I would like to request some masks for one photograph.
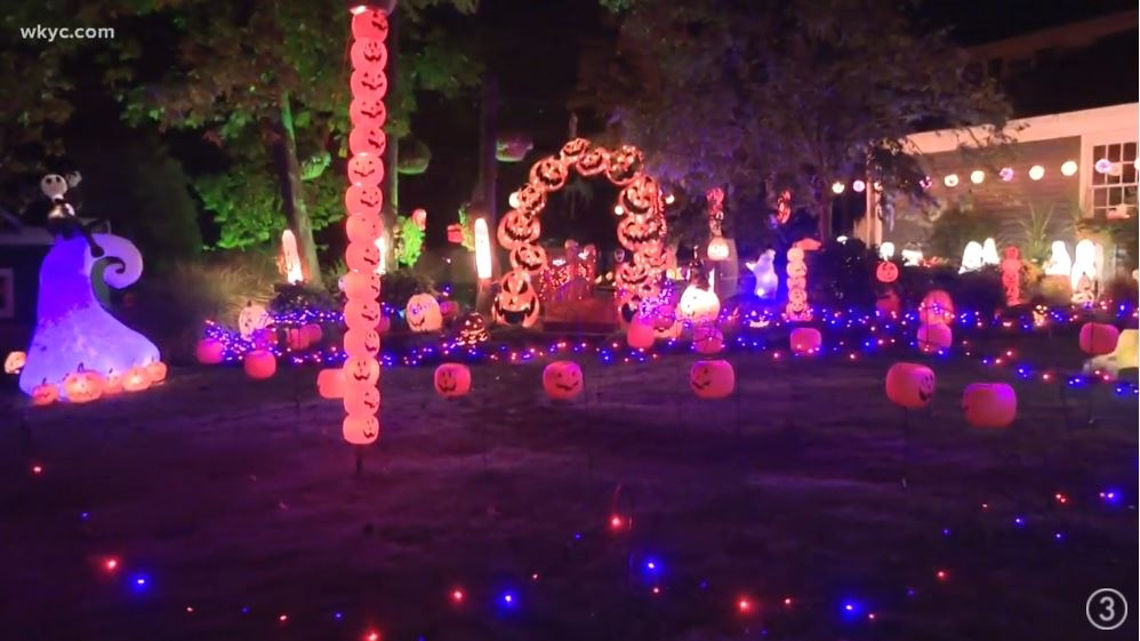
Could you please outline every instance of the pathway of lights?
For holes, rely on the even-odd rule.
[[[751,577],[718,576],[716,582],[680,570],[686,562],[663,555],[648,536],[640,536],[632,499],[618,500],[630,490],[619,484],[606,515],[593,525],[548,544],[557,565],[518,568],[493,584],[462,582],[463,568],[451,570],[438,597],[438,610],[430,616],[435,630],[444,613],[464,612],[509,620],[537,604],[557,597],[553,592],[568,584],[565,550],[584,555],[600,550],[631,571],[623,572],[633,593],[681,607],[681,599],[691,599],[711,617],[728,617],[745,632],[766,636],[770,628],[789,629],[825,618],[846,628],[872,626],[882,618],[899,618],[915,600],[954,599],[942,586],[963,581],[960,571],[946,561],[961,554],[946,547],[959,541],[976,555],[979,541],[994,541],[994,531],[1007,531],[1021,538],[1021,546],[1035,545],[1059,555],[1073,549],[1069,541],[1095,543],[1082,539],[1083,531],[1067,529],[1074,523],[1083,523],[1091,515],[1110,513],[1133,517],[1135,499],[1114,486],[1076,492],[1060,487],[1016,506],[1003,497],[964,502],[954,522],[931,533],[932,545],[915,547],[929,552],[910,564],[911,581],[894,586],[858,586],[830,594],[804,594],[767,583],[759,587]],[[322,623],[339,630],[350,629],[365,641],[380,641],[384,631],[377,627],[375,615],[353,599],[341,606],[324,607],[317,613],[302,599],[256,608],[241,602],[222,604],[205,594],[178,594],[176,577],[164,576],[160,568],[105,540],[93,545],[89,536],[78,534],[90,547],[82,558],[106,589],[119,589],[127,600],[146,598],[170,615],[199,616],[224,612],[249,625],[280,627]],[[51,476],[56,466],[39,459],[26,462],[28,473],[36,482]],[[102,513],[83,510],[76,516],[80,533],[105,518]],[[595,558],[579,558],[574,564],[597,564]]]
[[[385,71],[387,56],[386,40],[389,29],[386,12],[375,5],[360,5],[352,9],[352,42],[349,55],[352,63],[349,147],[352,155],[347,168],[349,183],[345,196],[347,233],[345,291],[347,297],[342,320],[348,328],[344,335],[345,373],[342,399],[347,414],[343,422],[343,436],[348,443],[358,446],[372,444],[379,436],[380,367],[377,357],[380,347],[380,336],[375,327],[382,311],[377,300],[380,294],[383,259],[379,242],[383,235],[381,212],[384,200],[381,187],[384,176],[383,156],[386,146],[384,127],[387,114],[384,100],[388,83]]]
[[[691,352],[690,341],[675,338],[658,342],[651,350],[630,349],[623,340],[587,340],[575,337],[535,338],[531,344],[523,346],[492,342],[471,346],[455,344],[448,338],[423,336],[401,351],[380,352],[379,359],[384,367],[437,365],[448,360],[472,363],[526,363],[567,354],[593,355],[603,365],[648,363],[665,355]],[[1102,372],[1072,374],[1072,368],[1060,368],[1032,360],[1009,349],[978,350],[976,334],[1012,335],[1048,332],[1060,328],[1074,329],[1088,320],[1090,309],[1069,307],[1051,308],[1039,307],[1014,319],[962,311],[956,315],[954,347],[933,353],[937,357],[959,356],[974,359],[986,367],[1007,369],[1021,379],[1052,383],[1064,380],[1072,387],[1112,381],[1118,394],[1130,396],[1137,394],[1137,385],[1129,381],[1116,381]],[[818,357],[839,358],[855,362],[889,349],[918,348],[915,331],[922,324],[917,310],[900,315],[885,315],[852,309],[820,309],[815,321],[824,334],[824,347]],[[765,308],[742,313],[732,310],[722,310],[718,323],[740,322],[741,332],[725,344],[726,351],[736,353],[770,353],[773,359],[804,358],[788,352],[784,335],[791,325],[777,309]],[[240,363],[245,352],[258,348],[267,349],[291,365],[333,366],[345,362],[345,353],[335,345],[320,349],[295,351],[282,344],[265,345],[241,338],[240,333],[208,321],[204,336],[223,342],[226,362]],[[276,328],[297,327],[312,323],[337,326],[342,322],[338,312],[299,311],[272,315]],[[1111,309],[1106,302],[1094,307],[1101,315],[1113,315],[1117,323],[1136,321],[1137,310],[1123,304]]]
[[[1097,173],[1119,175],[1122,167],[1127,161],[1113,161],[1102,157],[1095,162],[1094,169]],[[1061,163],[1059,167],[1060,174],[1065,177],[1072,177],[1078,174],[1079,168],[1078,162],[1070,159]],[[1045,166],[1035,163],[1024,172],[1033,181],[1041,181],[1048,171]],[[1017,172],[1012,166],[1001,167],[997,175],[1002,182],[1011,182],[1017,177]],[[948,188],[957,188],[963,181],[958,174],[951,172],[942,177],[942,183]],[[977,185],[984,183],[988,175],[984,169],[974,169],[968,174],[970,183]],[[848,184],[841,180],[835,180],[831,186],[831,191],[837,195],[843,194]],[[867,184],[863,179],[855,179],[851,183],[855,192],[863,193]],[[924,189],[929,189],[935,181],[928,176],[919,182]],[[1140,171],[1140,157],[1130,163]],[[881,185],[875,184],[876,191],[881,191]]]

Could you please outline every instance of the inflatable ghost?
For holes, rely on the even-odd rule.
[[[755,275],[755,295],[762,299],[770,299],[775,298],[778,287],[778,276],[775,271],[773,264],[775,252],[770,249],[760,254],[756,262],[749,262],[745,265]]]
[[[1043,268],[1046,275],[1057,276],[1070,276],[1072,269],[1072,261],[1068,253],[1064,242],[1059,240],[1052,243],[1050,257]]]
[[[959,273],[963,273],[969,271],[975,271],[981,269],[983,265],[983,246],[975,241],[970,241],[966,246],[964,250]]]
[[[143,366],[160,359],[159,350],[149,340],[124,325],[103,308],[96,298],[92,286],[92,270],[102,259],[94,258],[87,238],[77,235],[70,238],[60,236],[45,257],[40,270],[36,326],[31,345],[27,350],[26,363],[19,380],[19,387],[27,394],[44,381],[61,386],[64,378],[82,368],[105,376],[112,371],[122,374],[137,366]],[[142,273],[142,258],[136,247],[127,239],[109,234],[92,234],[92,240],[105,254],[106,264],[101,276],[110,287],[123,288],[135,282]]]
[[[996,246],[996,241],[992,238],[986,238],[982,247],[982,261],[984,265],[999,265],[1000,259]]]
[[[1070,282],[1073,292],[1073,302],[1079,304],[1088,304],[1095,301],[1097,287],[1096,285],[1099,278],[1099,267],[1103,249],[1089,239],[1083,239],[1077,243],[1070,276]]]

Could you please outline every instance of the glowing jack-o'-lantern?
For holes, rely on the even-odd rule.
[[[476,312],[472,312],[465,315],[461,320],[456,342],[457,344],[471,347],[489,340],[489,334],[487,329],[486,322],[482,316]]]
[[[439,396],[447,398],[458,397],[468,394],[471,388],[472,377],[470,369],[466,365],[455,363],[445,363],[436,368],[433,378],[434,389]]]
[[[368,93],[354,97],[349,106],[350,121],[354,127],[375,127],[382,126],[387,119],[387,112],[383,97],[373,93]]]
[[[38,406],[44,406],[54,404],[59,398],[59,389],[54,385],[44,380],[41,384],[32,388],[31,395],[33,405]]]
[[[362,299],[349,299],[345,306],[344,313],[344,322],[349,329],[356,329],[369,330],[375,327],[381,316],[381,310],[378,302],[374,300]]]
[[[794,353],[803,355],[818,354],[822,346],[822,335],[818,329],[810,327],[799,327],[793,329],[789,335],[790,350]]]
[[[354,155],[364,153],[382,156],[386,149],[386,135],[381,127],[358,127],[351,130],[349,136],[349,152]],[[353,73],[354,78],[359,73],[363,74],[367,73],[378,77],[367,78],[362,77],[359,81],[365,89],[371,90],[377,88],[377,81],[383,77],[383,85],[382,90],[386,91],[387,85],[387,76],[373,70],[360,70]]]
[[[638,149],[630,145],[624,145],[610,153],[605,168],[606,176],[615,184],[623,186],[633,181],[644,165],[644,154]]]
[[[167,365],[161,361],[151,361],[146,367],[151,380],[152,384],[158,384],[165,381],[168,371]]]
[[[676,308],[676,318],[681,321],[687,321],[694,324],[703,323],[710,323],[716,320],[720,310],[720,302],[714,291],[703,289],[695,284],[690,284],[683,292]]]
[[[111,369],[104,378],[103,393],[104,396],[110,396],[122,393],[124,391],[123,386],[123,380],[121,374]]]
[[[516,270],[512,270],[503,276],[500,282],[500,289],[492,305],[492,316],[495,321],[502,324],[520,325],[525,328],[531,327],[537,322],[540,306],[539,300],[527,273]]]
[[[718,399],[728,397],[735,390],[735,373],[731,364],[724,360],[695,361],[691,367],[689,380],[691,389],[698,397],[706,399]]]
[[[565,143],[561,149],[558,155],[561,160],[567,163],[574,163],[584,155],[590,149],[590,142],[584,138],[575,138]]]
[[[353,10],[351,28],[353,37],[359,39],[372,39],[383,42],[387,38],[389,27],[387,16],[382,8],[362,5]]]
[[[931,353],[948,349],[952,346],[952,331],[950,327],[941,323],[929,324],[923,323],[917,331],[917,342],[920,350],[926,353]]]
[[[661,188],[655,179],[645,174],[640,174],[621,190],[619,194],[618,203],[626,213],[639,216],[657,214],[662,211],[661,198]]]
[[[633,318],[626,330],[626,340],[629,347],[636,349],[647,349],[653,346],[655,339],[654,326],[647,320],[638,315]]]
[[[363,356],[375,357],[379,351],[380,347],[380,334],[373,329],[355,328],[347,331],[344,336],[344,348],[346,353],[351,356]]]
[[[213,365],[223,362],[225,353],[225,347],[222,342],[211,338],[204,338],[199,341],[196,346],[196,358],[199,363],[207,365]]]
[[[355,385],[344,388],[343,405],[348,415],[360,414],[375,415],[379,409],[381,397],[377,387],[370,385]]]
[[[418,333],[438,331],[442,325],[442,314],[439,304],[432,295],[424,293],[411,296],[405,309],[405,317],[408,325],[411,330]]]
[[[886,378],[886,393],[889,399],[896,404],[908,409],[918,409],[927,406],[933,398],[936,387],[936,379],[933,371],[929,368],[920,364],[901,362],[893,365],[888,371]]]
[[[724,335],[722,331],[716,327],[712,326],[702,326],[695,329],[693,333],[692,346],[695,352],[706,355],[711,355],[721,352],[724,348]]]
[[[346,442],[353,445],[367,445],[375,442],[379,435],[380,427],[377,417],[371,414],[348,414],[343,422],[342,435]]]
[[[510,262],[513,269],[525,271],[536,275],[547,267],[547,256],[545,251],[540,245],[529,243],[523,243],[514,248],[510,253]]]
[[[543,387],[549,397],[556,400],[570,400],[581,394],[584,388],[584,376],[580,366],[571,361],[554,361],[545,367],[542,377]]]
[[[557,191],[565,185],[569,174],[567,165],[557,157],[551,156],[538,161],[532,168],[530,172],[530,182],[547,191]]]
[[[318,373],[317,382],[318,393],[320,397],[327,399],[332,399],[343,398],[344,394],[344,371],[340,368],[331,368],[327,369],[323,369]]]
[[[346,234],[350,242],[367,243],[373,243],[376,238],[380,237],[382,228],[382,221],[378,215],[370,213],[361,213],[348,216],[345,224]],[[346,293],[347,291],[347,281],[346,283]]]
[[[384,97],[388,89],[388,77],[383,69],[371,67],[365,67],[354,70],[350,77],[350,87],[353,95],[375,99]],[[360,124],[353,130],[368,131],[378,129],[378,127]],[[361,153],[359,150],[352,153]],[[350,149],[352,148],[350,137]]]
[[[353,68],[359,69],[373,67],[383,67],[387,61],[387,48],[381,40],[363,37],[356,37],[350,49],[350,60]]]
[[[302,326],[300,329],[302,333],[306,338],[309,345],[320,343],[323,337],[323,331],[320,325],[315,323],[310,323]]]
[[[1092,322],[1088,322],[1081,326],[1079,337],[1079,346],[1082,351],[1091,355],[1101,355],[1113,353],[1116,349],[1120,333],[1114,325]]]
[[[4,365],[4,372],[7,374],[17,374],[24,368],[26,361],[26,353],[22,351],[14,351],[9,353],[6,357]]]
[[[124,391],[131,392],[136,392],[145,390],[149,388],[151,384],[150,373],[146,367],[142,366],[137,366],[130,369],[123,375],[122,384]]]
[[[362,385],[375,386],[379,378],[380,369],[379,364],[374,358],[366,357],[355,357],[349,356],[342,367],[346,390],[355,385]]]
[[[1009,385],[1004,383],[975,383],[967,386],[963,392],[962,406],[967,422],[974,427],[998,429],[1006,427],[1015,420],[1017,409],[1017,398],[1015,390]]]
[[[376,185],[358,184],[353,184],[346,189],[345,200],[346,208],[350,214],[365,214],[378,215],[384,202],[383,193],[380,187]]]
[[[525,243],[533,243],[539,238],[541,231],[541,226],[536,216],[524,214],[516,210],[512,210],[503,217],[498,226],[497,237],[500,244],[507,250],[512,250]]]
[[[372,243],[364,243],[354,242],[349,244],[346,250],[346,264],[349,269],[359,272],[373,273],[380,264],[381,258],[378,247]]]
[[[249,378],[256,380],[262,380],[271,378],[276,372],[277,363],[274,355],[267,350],[251,350],[244,355],[243,360],[243,370]]]
[[[617,236],[620,244],[625,248],[635,252],[647,244],[655,243],[663,239],[666,229],[665,220],[659,215],[625,215],[617,225]]]
[[[730,253],[730,249],[728,243],[723,237],[717,236],[710,240],[707,249],[707,255],[710,260],[719,262],[728,259]]]
[[[77,372],[72,373],[65,377],[63,386],[66,399],[73,403],[84,403],[96,400],[102,396],[104,382],[102,376],[95,372],[85,370],[81,363]]]
[[[344,289],[346,296],[350,299],[363,299],[374,300],[379,296],[381,289],[381,280],[380,275],[373,272],[350,272],[344,276]]]
[[[899,273],[898,267],[895,263],[888,261],[880,261],[876,269],[876,277],[879,282],[888,284],[894,282],[898,279]]]
[[[922,322],[929,324],[943,323],[948,324],[953,323],[955,316],[955,309],[953,301],[949,294],[942,290],[931,290],[923,299],[919,307],[919,315]]]

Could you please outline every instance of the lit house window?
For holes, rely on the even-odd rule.
[[[1101,165],[1110,170],[1105,172],[1097,171],[1092,172],[1092,215],[1109,215],[1115,212],[1135,214],[1137,205],[1137,170],[1134,162],[1137,156],[1137,142],[1093,146],[1093,161],[1108,160]]]

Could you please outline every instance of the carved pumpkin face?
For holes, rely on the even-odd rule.
[[[502,324],[512,324],[530,328],[536,323],[539,313],[539,300],[526,272],[512,270],[503,276],[500,282],[500,290],[496,297],[492,306],[492,315],[495,321]]]
[[[383,69],[378,67],[364,67],[355,69],[352,73],[350,79],[350,88],[353,96],[383,99],[386,94],[388,86],[387,76]]]
[[[896,404],[909,409],[917,409],[927,406],[934,396],[936,383],[934,372],[929,368],[919,364],[901,362],[893,365],[888,371],[886,378],[886,392],[889,399]]]
[[[352,415],[374,415],[379,411],[381,396],[377,387],[370,385],[354,385],[347,387],[344,391],[343,404],[347,414]]]
[[[122,379],[122,386],[125,391],[130,392],[142,391],[148,389],[151,384],[150,372],[143,366],[137,366],[128,370]],[[257,350],[249,353],[257,353]],[[261,352],[267,354],[269,352]]]
[[[442,323],[442,312],[438,302],[431,294],[415,294],[409,299],[405,311],[405,318],[410,329],[414,332],[432,332],[440,330]]]
[[[346,265],[351,269],[360,272],[374,272],[379,265],[380,257],[379,250],[375,244],[371,242],[351,242],[346,249]]]
[[[376,185],[353,184],[346,190],[345,201],[347,210],[353,214],[379,215],[379,211],[383,204],[383,193],[380,187]]]
[[[456,363],[446,363],[441,365],[435,370],[433,379],[434,389],[441,397],[450,398],[463,396],[470,392],[471,386],[471,371],[467,366]]]
[[[564,162],[568,164],[578,162],[576,161],[590,149],[590,142],[584,138],[575,138],[565,143],[559,153],[559,158]]]
[[[349,135],[349,150],[353,155],[365,153],[372,154],[378,157],[382,157],[386,149],[386,135],[381,127],[357,127],[352,129]]]
[[[802,262],[789,262],[787,265],[787,274],[789,278],[806,277],[807,271],[807,267],[805,263],[801,261]]]
[[[892,283],[896,281],[899,274],[898,267],[893,262],[885,261],[880,261],[876,269],[876,277],[879,282],[886,283]]]
[[[164,382],[168,372],[168,368],[166,364],[160,361],[153,361],[145,366],[151,379],[152,384],[158,384]]]
[[[607,177],[615,184],[623,186],[633,181],[644,165],[644,157],[641,151],[630,145],[624,145],[617,150],[610,153],[605,170]]]
[[[45,406],[55,403],[59,398],[59,392],[56,386],[44,380],[41,384],[32,388],[31,395],[33,405],[38,406]]]
[[[789,249],[786,256],[789,263],[803,262],[804,258],[804,250],[798,247],[794,247]]]
[[[690,386],[692,390],[698,397],[706,399],[718,399],[728,397],[735,390],[735,373],[731,364],[723,360],[713,360],[709,361],[696,361],[692,366],[690,372]]]
[[[609,159],[609,155],[607,151],[600,147],[596,147],[583,153],[577,162],[577,168],[580,174],[587,177],[598,175],[606,169]]]
[[[362,7],[359,12],[354,14],[352,20],[352,36],[359,39],[368,38],[383,41],[387,38],[389,28],[387,16],[380,8],[366,8]]]
[[[355,98],[350,102],[349,114],[352,125],[356,127],[379,127],[383,125],[387,118],[386,106],[382,98],[367,94]]]
[[[569,400],[575,398],[584,390],[584,377],[581,368],[575,363],[571,361],[555,361],[545,367],[542,378],[544,389],[549,397],[556,400]]]
[[[513,209],[503,217],[498,226],[497,235],[500,245],[509,251],[525,243],[532,243],[539,238],[541,231],[541,226],[536,216],[527,215]]]
[[[539,161],[532,168],[530,174],[530,182],[549,192],[561,189],[565,184],[569,174],[567,165],[552,155]]]
[[[532,183],[528,183],[518,190],[515,194],[518,204],[517,210],[525,214],[534,215],[544,208],[546,203],[546,191],[540,187]]]
[[[353,299],[376,299],[379,295],[381,291],[381,279],[379,275],[373,272],[350,272],[344,276],[344,290],[348,298]]]
[[[380,427],[377,417],[371,414],[350,414],[343,420],[342,433],[345,441],[353,445],[367,445],[375,442],[379,435]]]
[[[617,234],[619,242],[623,247],[632,251],[638,251],[640,247],[650,243],[656,243],[662,240],[665,230],[664,220],[659,216],[641,216],[627,215],[622,218],[617,227]]]
[[[384,166],[379,157],[368,154],[360,154],[349,159],[347,166],[347,173],[350,182],[354,184],[362,184],[379,185],[384,178]]]
[[[354,69],[373,68],[383,68],[387,61],[387,47],[382,41],[370,38],[357,38],[353,43],[350,52],[351,65]]]
[[[356,329],[366,331],[374,329],[381,315],[380,305],[377,301],[368,299],[349,299],[345,306],[344,313],[344,322],[350,330]]]
[[[103,389],[103,381],[102,376],[95,372],[85,370],[80,363],[78,371],[70,374],[64,379],[64,392],[68,401],[74,403],[84,403],[93,401],[101,397]]]
[[[4,372],[7,374],[18,374],[24,367],[26,363],[26,353],[22,351],[13,351],[8,354],[5,360],[4,367]]]
[[[480,343],[487,341],[489,338],[486,322],[480,314],[473,312],[464,316],[461,321],[457,339],[458,344],[469,346],[474,346]]]
[[[375,358],[380,348],[380,334],[373,329],[355,328],[347,331],[344,336],[344,348],[346,353],[351,356],[363,356]]]
[[[546,267],[547,257],[545,250],[539,245],[530,243],[524,243],[519,245],[510,252],[510,262],[513,269],[526,271],[531,273],[536,274]]]
[[[804,290],[806,287],[806,277],[803,276],[791,277],[786,280],[789,291],[796,290]]]
[[[104,380],[103,393],[104,396],[110,396],[124,392],[122,376],[117,372],[112,369],[110,369]]]
[[[619,197],[619,203],[626,212],[635,215],[646,215],[659,213],[661,207],[660,188],[656,180],[644,174],[640,174],[621,190]]]
[[[364,244],[373,243],[381,234],[382,223],[379,216],[371,214],[353,214],[347,217],[346,224],[346,234],[351,242]]]
[[[806,303],[807,297],[806,291],[802,288],[791,288],[788,293],[789,302]]]
[[[350,356],[344,363],[343,367],[346,395],[348,389],[354,386],[375,386],[379,378],[379,364],[375,359],[368,357],[360,357]]]
[[[652,270],[646,265],[636,262],[630,263],[621,263],[615,271],[615,281],[618,286],[624,289],[635,291],[641,289],[648,281],[652,274]]]

